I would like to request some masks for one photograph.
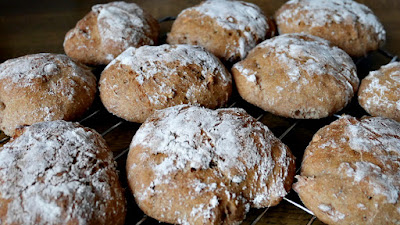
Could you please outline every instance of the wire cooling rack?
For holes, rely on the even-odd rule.
[[[102,105],[98,97],[89,111],[79,122],[83,125],[94,129],[100,133],[105,139],[114,154],[114,158],[117,162],[121,182],[126,191],[126,195],[128,204],[128,210],[126,224],[134,224],[138,225],[153,224],[159,224],[159,222],[146,216],[137,206],[129,189],[127,183],[125,169],[125,163],[131,139],[141,124],[128,122],[110,114]],[[331,117],[317,120],[302,120],[279,117],[264,111],[246,102],[235,92],[228,107],[237,107],[245,109],[248,113],[264,124],[291,149],[292,153],[296,156],[297,174],[300,172],[302,157],[304,150],[317,130],[335,120],[342,114],[348,114],[356,117],[360,117],[367,114],[358,104],[356,96],[353,100],[347,107],[337,114]],[[263,224],[322,224],[313,214],[310,210],[303,206],[300,200],[295,192],[291,191],[278,206],[262,209],[252,209],[243,223],[252,225]],[[355,61],[357,67],[360,80],[366,76],[369,71],[378,69],[382,65],[395,61],[398,61],[398,57],[382,49],[381,49]],[[8,142],[9,138],[2,133],[0,135],[0,145]],[[175,19],[175,17],[166,17],[159,20],[161,22],[169,21]],[[94,72],[98,77],[100,72],[96,70]]]

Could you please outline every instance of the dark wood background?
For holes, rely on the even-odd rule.
[[[74,26],[91,8],[95,4],[109,2],[105,0],[38,0],[0,0],[0,63],[8,59],[24,55],[43,52],[64,53],[62,45],[66,32]],[[371,8],[383,24],[387,32],[387,42],[383,48],[396,56],[400,54],[400,0],[357,0]],[[321,120],[298,121],[298,125],[283,140],[291,149],[298,159],[298,165],[301,160],[304,149],[315,132],[322,126],[331,122],[335,118],[328,118]],[[312,216],[283,200],[279,206],[270,208],[262,218],[258,224],[308,224]],[[134,0],[156,18],[160,18],[168,16],[176,16],[182,9],[195,5],[201,1],[195,0]],[[116,155],[128,147],[131,139],[139,125],[123,121],[119,127],[104,136],[113,151]],[[259,109],[239,100],[236,106],[245,108],[249,113],[256,117],[261,114],[265,114],[260,120],[269,127],[278,137],[296,121],[291,119],[282,118],[263,112]],[[90,111],[101,110],[94,117],[84,122],[83,125],[94,128],[101,133],[122,120],[106,112],[98,99]],[[360,77],[364,76],[370,69],[375,69],[390,60],[378,54],[373,54],[361,62],[358,66]],[[260,6],[268,16],[273,16],[274,12],[286,1],[283,0],[247,0]],[[129,202],[130,209],[127,224],[135,224],[143,218],[143,214],[137,208],[134,202],[130,197]],[[360,116],[366,113],[360,109],[356,100],[342,112],[356,116]],[[251,224],[264,209],[250,211],[244,224]],[[124,175],[124,156],[117,160],[122,178]],[[162,34],[168,32],[171,22],[162,23]],[[145,219],[142,224],[159,224],[155,220]],[[297,201],[296,194],[292,192],[288,197]],[[312,224],[322,224],[317,219]],[[128,188],[126,196],[130,196]]]

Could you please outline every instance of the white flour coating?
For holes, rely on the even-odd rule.
[[[351,0],[290,0],[285,4],[291,5],[295,5],[299,4],[299,6],[294,8],[283,11],[277,18],[277,23],[288,23],[285,21],[290,21],[299,16],[299,18],[291,23],[297,24],[304,23],[309,26],[316,27],[323,27],[332,23],[348,25],[355,27],[357,23],[362,24],[366,29],[370,29],[378,35],[378,40],[384,41],[386,33],[382,25],[370,9],[364,5]]]
[[[348,96],[347,103],[350,99],[349,96],[353,96],[354,90],[352,83],[358,86],[359,80],[357,76],[355,66],[351,58],[342,50],[336,47],[331,47],[328,41],[314,36],[302,34],[284,34],[264,41],[256,46],[255,50],[260,48],[266,51],[264,58],[274,55],[277,61],[284,65],[285,73],[289,79],[285,87],[292,83],[296,84],[298,90],[301,90],[304,85],[308,85],[309,81],[314,76],[332,76],[345,87],[346,96]],[[257,80],[252,77],[258,75],[253,71],[243,67],[240,62],[233,66],[237,70],[250,81]]]
[[[246,80],[253,83],[256,83],[257,79],[256,74],[257,76],[257,71],[256,71],[243,67],[242,64],[235,64],[234,67],[236,69],[240,72],[241,75],[245,76]]]
[[[92,11],[97,13],[98,28],[102,41],[106,43],[110,42],[121,43],[125,49],[133,44],[137,44],[141,40],[147,40],[145,41],[151,44],[154,44],[152,40],[143,32],[145,31],[150,32],[150,25],[147,23],[144,11],[137,5],[133,3],[127,3],[122,1],[120,2],[114,2],[106,4],[102,4],[96,5],[92,7]],[[108,56],[114,58],[111,54]]]
[[[123,193],[112,189],[116,187],[113,183],[118,181],[112,154],[108,151],[104,141],[99,141],[100,135],[84,129],[76,124],[63,121],[53,121],[35,124],[25,129],[22,135],[5,145],[0,152],[0,188],[1,198],[11,200],[7,205],[7,215],[3,218],[7,224],[65,224],[72,219],[77,219],[78,224],[86,224],[90,221],[97,221],[104,224],[106,220],[104,210],[109,207],[110,201],[124,202]],[[124,211],[125,206],[117,203],[119,209],[113,212]],[[105,159],[96,158],[99,154],[106,155]]]
[[[359,93],[359,98],[364,100],[364,105],[362,106],[369,110],[372,107],[383,107],[389,110],[396,110],[400,111],[400,62],[394,62],[383,66],[377,71],[371,71],[368,76],[364,78],[363,82],[370,81],[370,83]],[[366,97],[369,93],[375,93],[370,97]],[[388,70],[393,70],[392,72],[386,75]],[[396,97],[392,98],[389,98],[389,94]]]
[[[354,183],[367,182],[371,188],[373,193],[383,195],[386,197],[388,203],[394,204],[398,202],[400,187],[400,180],[399,182],[400,175],[400,171],[394,174],[390,174],[384,173],[380,167],[374,164],[369,162],[365,162],[361,161],[354,164],[355,168],[353,168],[347,163],[341,163],[338,170],[343,170],[348,176],[354,178]]]
[[[71,67],[71,71],[68,76],[75,79],[77,78],[85,82],[92,82],[93,78],[92,77],[88,78],[85,69],[81,68],[68,57],[66,55],[46,53],[41,53],[39,54],[34,54],[8,60],[0,64],[0,81],[5,79],[9,82],[12,82],[5,86],[11,89],[11,86],[29,87],[35,84],[39,80],[47,81],[56,76],[60,76],[61,68]],[[74,91],[73,89],[68,93],[73,95]]]
[[[366,182],[374,193],[386,196],[388,203],[395,203],[398,201],[400,189],[400,129],[400,123],[393,120],[380,117],[375,117],[365,118],[358,122],[354,123],[350,122],[352,117],[346,116],[341,118],[346,121],[344,139],[342,139],[340,144],[348,145],[353,150],[362,154],[366,153],[371,154],[386,168],[382,168],[378,165],[363,160],[350,164],[345,162],[340,165],[339,170],[344,171],[347,176],[354,178],[354,182]],[[394,169],[389,165],[394,164]]]
[[[242,190],[252,189],[248,201],[258,207],[266,207],[261,205],[272,196],[283,196],[287,194],[283,184],[288,174],[287,170],[291,160],[286,154],[288,150],[264,125],[256,121],[241,109],[228,109],[212,110],[194,106],[180,105],[161,110],[156,112],[157,120],[148,120],[142,125],[133,138],[130,149],[138,145],[150,150],[141,155],[141,160],[148,160],[151,155],[162,154],[166,156],[162,161],[156,163],[150,161],[155,177],[150,187],[142,187],[143,192],[135,193],[135,197],[142,200],[153,194],[156,188],[151,188],[159,184],[175,185],[172,174],[180,171],[184,172],[188,169],[201,170],[214,170],[216,176],[229,179],[233,183],[243,185]],[[210,184],[204,181],[195,180],[192,185],[196,193],[203,190],[211,191],[218,187],[214,183]],[[271,156],[271,144],[278,145],[283,154],[274,160]],[[255,170],[253,178],[247,176],[249,170]],[[198,205],[192,212],[196,212],[205,206]],[[281,168],[277,175],[272,171],[278,166]],[[220,186],[225,187],[221,182]],[[272,174],[276,178],[271,178]],[[250,125],[247,123],[255,123]]]
[[[335,210],[329,205],[324,204],[320,204],[318,207],[320,210],[327,214],[329,218],[336,222],[345,218],[345,214],[344,214],[337,210]]]
[[[260,8],[254,4],[240,1],[222,0],[208,0],[197,6],[182,11],[181,14],[189,10],[195,10],[206,16],[207,16],[213,19],[222,27],[227,30],[242,31],[245,38],[241,38],[238,43],[240,56],[243,59],[252,48],[257,44],[257,40],[253,38],[254,33],[260,40],[264,40],[266,36],[266,33],[269,28],[267,21]]]

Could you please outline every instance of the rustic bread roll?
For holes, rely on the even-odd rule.
[[[364,5],[351,0],[292,0],[287,2],[277,11],[275,16],[278,27],[279,33],[305,33],[321,37],[330,41],[335,45],[347,52],[350,56],[358,57],[366,55],[368,51],[376,50],[384,44],[386,38],[386,34],[382,25],[370,9]]]
[[[295,163],[294,158],[287,146],[277,139],[267,127],[250,116],[242,109],[234,108],[213,110],[195,106],[181,105],[156,111],[139,129],[133,138],[127,160],[127,174],[130,187],[140,208],[148,215],[164,222],[179,224],[239,224],[243,219],[250,207],[262,208],[277,205],[290,188],[295,170]]]
[[[396,120],[400,122],[400,62],[394,62],[387,65],[381,67],[379,70],[370,72],[368,76],[362,80],[358,94],[359,104],[370,114],[374,116],[381,116],[391,118]]]
[[[218,57],[225,61],[234,62],[244,58],[251,49],[257,44],[275,33],[275,26],[269,19],[264,16],[260,8],[253,4],[241,1],[221,0],[216,1],[205,1],[198,5],[184,10],[178,16],[174,22],[166,41],[171,44],[190,44],[203,46]]]
[[[128,3],[122,2],[113,2],[105,4],[100,4],[93,6],[91,11],[82,19],[77,23],[75,27],[66,34],[64,42],[64,49],[67,55],[75,60],[85,64],[94,65],[106,65],[121,53],[129,47],[139,47],[145,45],[154,45],[157,41],[159,30],[159,24],[153,17],[137,5],[133,3]]]
[[[106,225],[111,224],[124,225],[126,210],[126,204],[123,192],[119,182],[112,154],[106,145],[105,140],[95,131],[77,124],[63,121],[40,122],[19,130],[15,138],[0,149],[0,218],[1,224],[11,224],[15,225],[24,224],[81,224]]]
[[[352,60],[345,52],[322,39],[314,36],[302,34],[285,34],[266,40],[253,49],[244,60],[235,64],[231,70],[238,90],[243,99],[265,110],[281,116],[302,119],[315,119],[329,116],[345,107],[350,101],[358,87],[359,80],[356,73],[356,68]]]
[[[293,188],[299,195],[304,204],[323,222],[329,224],[400,224],[400,200],[399,196],[400,186],[400,124],[390,119],[379,117],[365,117],[359,120],[349,116],[345,116],[317,131],[306,150],[303,158],[301,175],[296,177],[298,181]]]
[[[163,45],[159,46],[145,46],[138,48],[129,48],[105,68],[101,75],[100,82],[100,96],[103,103],[108,111],[126,120],[134,122],[142,122],[156,110],[179,104],[190,104],[201,105],[210,108],[215,108],[220,107],[226,104],[232,91],[232,79],[230,74],[218,59],[201,47],[197,46],[183,45]]]
[[[29,125],[37,122],[55,120],[61,119],[66,120],[73,120],[80,117],[91,105],[95,97],[96,89],[97,85],[95,76],[87,68],[75,63],[65,55],[45,53],[29,55],[8,60],[0,65],[0,127],[7,135],[12,136],[16,128],[23,125]]]

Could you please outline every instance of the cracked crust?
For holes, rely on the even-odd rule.
[[[302,119],[315,119],[329,116],[345,107],[351,100],[357,90],[359,82],[356,72],[356,68],[351,58],[342,50],[333,46],[327,41],[314,36],[302,34],[285,34],[267,40],[261,43],[252,50],[246,58],[232,67],[232,73],[239,93],[243,99],[265,110],[280,116]]]

